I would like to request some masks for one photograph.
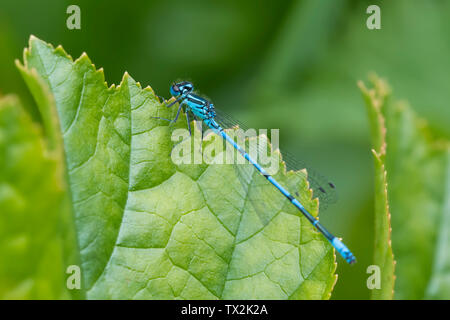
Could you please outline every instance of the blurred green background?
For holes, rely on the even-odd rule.
[[[125,70],[144,86],[149,85],[160,95],[167,97],[170,83],[177,79],[189,79],[214,101],[215,105],[256,128],[280,128],[281,146],[305,161],[333,180],[338,187],[340,201],[321,214],[321,219],[335,234],[342,236],[357,256],[359,263],[351,267],[338,258],[338,280],[332,299],[367,299],[370,293],[366,286],[366,267],[372,263],[373,247],[373,173],[368,124],[365,107],[355,81],[363,79],[372,71],[388,79],[397,97],[407,99],[418,114],[429,121],[434,131],[442,136],[450,137],[450,110],[447,103],[450,99],[450,2],[445,0],[349,1],[342,0],[274,1],[180,1],[108,1],[0,0],[0,94],[17,93],[25,104],[30,106],[34,103],[13,61],[20,57],[31,33],[54,45],[60,44],[76,59],[84,50],[98,67],[103,67],[108,84],[119,83]],[[75,3],[81,7],[81,30],[68,30],[66,26],[66,7]],[[368,30],[366,26],[366,9],[371,3],[381,6],[381,30]]]

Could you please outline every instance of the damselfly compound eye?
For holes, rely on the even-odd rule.
[[[173,84],[170,88],[170,93],[174,96],[178,96],[180,93],[180,89],[177,84]]]

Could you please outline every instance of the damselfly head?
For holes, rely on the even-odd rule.
[[[178,96],[181,94],[182,94],[193,91],[194,88],[192,83],[185,81],[181,82],[175,83],[171,86],[170,91],[170,93],[174,96]]]

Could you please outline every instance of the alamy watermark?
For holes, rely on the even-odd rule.
[[[225,143],[224,138],[220,136],[210,129],[202,133],[201,130],[192,130],[192,134],[186,129],[177,129],[173,131],[171,139],[175,144],[171,154],[171,158],[174,164],[178,165],[185,164],[245,164],[249,161],[229,143]],[[250,157],[262,166],[269,174],[273,174],[277,173],[279,169],[280,155],[277,151],[279,147],[279,129],[270,129],[271,142],[268,141],[268,129],[251,129],[245,130],[238,128],[239,129],[226,130],[227,135],[240,147],[248,153]]]
[[[377,30],[381,29],[381,10],[379,6],[377,5],[371,5],[367,7],[366,12],[366,13],[371,15],[366,19],[366,25],[369,30],[372,30],[377,29]]]
[[[366,284],[367,284],[367,288],[371,290],[376,289],[381,289],[381,270],[379,266],[377,265],[369,265],[367,268],[366,272],[367,274],[371,274],[368,278]]]
[[[66,270],[66,274],[70,275],[67,277],[66,284],[67,289],[71,290],[76,289],[81,289],[81,270],[79,266],[77,265],[69,265]]]
[[[77,30],[81,29],[81,10],[79,6],[75,5],[71,5],[67,7],[66,12],[69,15],[66,21],[66,25],[69,30],[72,30],[77,29]]]

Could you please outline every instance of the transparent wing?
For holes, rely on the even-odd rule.
[[[335,203],[338,198],[335,184],[322,175],[309,165],[299,159],[288,152],[285,151],[281,152],[283,160],[286,164],[286,169],[296,171],[303,169],[307,169],[307,177],[310,187],[313,191],[313,196],[319,199],[321,210],[325,210],[329,205]],[[237,126],[244,130],[248,130],[250,128],[240,121],[236,120],[231,116],[224,112],[216,109],[217,116],[216,121],[224,128],[231,128]],[[258,144],[258,149],[266,146]],[[301,172],[297,172],[298,175],[305,175]],[[298,197],[298,195],[293,192],[294,196]]]

